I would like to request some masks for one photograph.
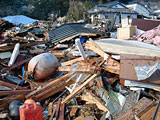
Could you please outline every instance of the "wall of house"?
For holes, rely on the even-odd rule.
[[[121,21],[122,27],[124,27],[131,24],[131,22],[133,18],[137,18],[137,14],[121,14]]]
[[[91,23],[95,24],[96,18],[100,19],[98,20],[107,19],[113,19],[114,15],[114,13],[103,13],[99,14],[96,14],[98,15],[92,14],[91,17]],[[122,19],[124,19],[129,18],[129,22],[130,20],[131,22],[132,18],[137,18],[137,14],[120,14],[122,15],[117,14],[116,17],[115,25],[116,24],[117,24],[121,23]]]
[[[113,18],[115,14],[116,13],[103,13],[103,17],[104,15],[106,19],[113,19]],[[118,24],[120,21],[120,15],[116,15],[116,19],[115,23]]]
[[[102,14],[99,14],[95,15],[97,14],[92,14],[90,18],[91,18],[91,23],[95,24],[96,18],[97,17],[99,19],[113,19],[114,15],[114,13],[100,13]],[[116,23],[118,24],[120,21],[120,16],[118,14],[116,17]]]

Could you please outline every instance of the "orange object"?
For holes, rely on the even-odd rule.
[[[30,100],[26,100],[23,106],[22,104],[19,108],[20,116],[20,120],[43,120],[43,118],[42,107],[38,104],[36,104],[34,100],[28,99]]]

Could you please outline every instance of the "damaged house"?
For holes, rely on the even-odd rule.
[[[137,15],[138,13],[134,11],[129,9],[122,3],[115,1],[113,2],[107,3],[100,5],[98,5],[88,11],[89,16],[91,21],[91,23],[96,23],[96,21],[100,20],[109,19],[113,19],[114,16],[116,16],[115,24],[116,22],[116,24],[121,23],[122,19],[130,18],[129,19],[129,20],[133,18],[137,18]]]
[[[134,3],[126,5],[127,8],[134,11],[138,13],[139,16],[142,16],[148,18],[154,18],[155,16],[151,10],[152,9],[149,9],[148,5],[144,5],[139,3]]]

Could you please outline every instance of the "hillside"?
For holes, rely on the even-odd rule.
[[[50,14],[54,15],[54,19],[55,18],[63,16],[66,16],[73,21],[73,20],[77,20],[82,18],[82,13],[93,7],[98,4],[102,4],[108,2],[113,1],[115,0],[0,0],[0,17],[4,17],[4,16],[21,14],[26,15],[30,17],[38,19],[46,20],[48,19]],[[119,0],[120,1],[124,3],[131,2],[138,2],[147,3],[160,5],[160,4],[157,4],[158,0]]]

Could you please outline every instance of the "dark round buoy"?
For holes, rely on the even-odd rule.
[[[19,117],[19,106],[17,106],[13,108],[10,110],[10,116],[15,119],[18,119]]]
[[[9,110],[10,110],[15,107],[18,106],[22,105],[22,102],[17,100],[12,101],[9,105]]]

